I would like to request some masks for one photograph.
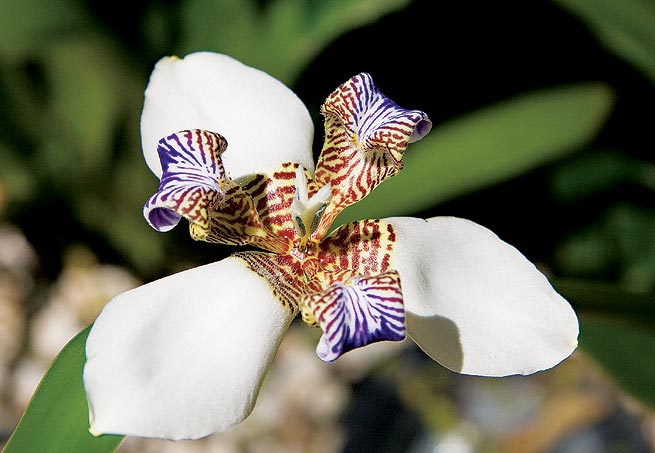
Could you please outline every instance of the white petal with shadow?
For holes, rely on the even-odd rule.
[[[95,434],[109,433],[175,439],[199,438],[217,431],[222,431],[243,420],[252,410],[263,378],[292,319],[291,315],[274,297],[267,283],[247,268],[245,262],[235,258],[228,259],[173,275],[119,295],[107,304],[93,326],[86,345],[87,361],[84,371],[84,382],[90,407],[91,431]]]
[[[264,72],[245,65],[226,55],[207,52],[199,52],[188,55],[182,59],[174,57],[164,57],[157,63],[147,86],[141,121],[142,146],[147,164],[157,176],[161,176],[161,167],[157,153],[157,144],[160,139],[176,132],[187,129],[202,129],[219,133],[226,138],[229,145],[222,159],[226,170],[233,179],[256,173],[265,173],[283,162],[296,162],[313,171],[314,166],[312,153],[313,125],[310,115],[302,101],[284,84]]]
[[[467,374],[497,376],[532,373],[553,367],[571,354],[577,345],[578,320],[570,304],[554,290],[544,275],[519,252],[487,229],[468,220],[449,217],[436,217],[427,220],[412,218],[397,218],[385,219],[394,227],[397,237],[392,256],[391,267],[400,274],[407,319],[408,334],[432,358],[451,370]]]

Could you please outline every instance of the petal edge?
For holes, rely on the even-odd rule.
[[[174,439],[196,439],[226,429],[246,418],[253,408],[261,383],[293,315],[281,306],[263,280],[247,268],[246,263],[234,258],[228,259],[173,275],[119,295],[107,304],[92,328],[86,345],[87,361],[84,371],[84,382],[89,402],[93,434],[117,434]]]
[[[577,347],[578,323],[576,315],[569,303],[554,290],[544,275],[518,251],[487,229],[468,220],[450,217],[436,217],[427,220],[412,218],[394,218],[385,220],[393,227],[397,237],[392,256],[391,266],[400,272],[407,315],[408,333],[421,348],[436,361],[456,372],[486,376],[501,376],[532,373],[553,367],[569,356]]]
[[[157,176],[161,176],[161,166],[156,152],[159,139],[179,130],[200,129],[215,131],[224,136],[230,144],[230,150],[222,157],[227,173],[234,179],[257,173],[265,173],[281,162],[297,162],[309,169],[313,169],[312,143],[314,126],[308,111],[300,99],[281,82],[264,72],[246,65],[226,55],[208,52],[196,52],[181,58],[164,56],[156,65],[151,75],[145,94],[145,100],[141,120],[142,145],[145,159],[149,167]]]

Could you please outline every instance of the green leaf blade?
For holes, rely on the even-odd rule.
[[[55,39],[71,32],[88,26],[89,19],[84,10],[70,0],[54,0],[46,2],[35,0],[16,1],[12,0],[0,0],[0,10],[4,12],[0,16],[0,53],[4,57],[13,60],[19,60],[46,47]]]
[[[655,410],[655,369],[652,358],[652,352],[655,348],[655,330],[602,318],[590,317],[582,317],[581,322],[580,348],[596,360],[601,366],[624,390],[650,407]]]
[[[261,9],[251,0],[225,0],[221,2],[210,0],[189,0],[183,3],[181,22],[181,43],[177,50],[180,56],[201,49],[227,54],[249,65],[265,71],[288,85],[292,85],[311,60],[332,41],[349,31],[373,23],[386,15],[404,8],[409,4],[409,0],[390,0],[383,2],[375,0],[342,0],[326,2],[309,2],[302,0],[274,0]]]
[[[584,21],[606,47],[643,72],[651,81],[655,83],[655,2],[644,0],[626,0],[619,2],[600,0],[558,0],[554,2]]]
[[[107,435],[95,437],[88,432],[88,409],[82,379],[82,373],[85,360],[85,342],[91,327],[87,327],[71,340],[62,350],[55,359],[36,390],[26,411],[8,441],[3,453],[47,452],[52,453],[98,453],[114,451],[122,441],[124,437]]]
[[[404,170],[374,190],[367,198],[347,208],[334,225],[364,218],[380,218],[396,215],[408,215],[431,207],[440,202],[504,181],[559,158],[577,149],[594,137],[606,120],[613,103],[613,94],[609,87],[599,83],[585,83],[534,92],[496,104],[434,128],[426,138],[410,146],[406,152]]]

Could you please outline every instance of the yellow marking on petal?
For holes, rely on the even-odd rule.
[[[361,148],[361,143],[358,141],[356,133],[353,133],[352,137],[350,141],[350,142],[352,146],[357,148]]]

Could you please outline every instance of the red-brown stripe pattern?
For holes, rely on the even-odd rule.
[[[263,224],[273,233],[288,238],[293,238],[295,232],[289,208],[295,194],[295,177],[298,164],[294,163],[283,163],[279,168],[271,172],[271,176],[263,175],[257,175],[250,181],[243,185],[243,189],[253,199],[255,207]]]
[[[289,182],[284,179],[283,172],[289,166],[295,172],[295,164],[286,164],[278,179],[257,175],[244,189],[226,175],[220,156],[226,150],[227,142],[220,134],[202,130],[187,130],[173,134],[160,140],[158,148],[163,171],[158,192],[149,199],[144,208],[144,214],[149,223],[158,231],[168,231],[178,223],[182,216],[190,220],[190,232],[193,239],[231,245],[251,245],[277,253],[288,253],[292,246],[292,234],[285,230],[293,229],[290,219],[285,223],[281,221],[275,226],[271,221],[272,213],[280,218],[290,203],[286,198],[293,198],[293,193],[287,197],[286,192],[293,192],[293,187],[288,188]],[[261,219],[263,214],[267,222]]]
[[[208,209],[209,219],[206,227],[194,222],[190,222],[190,234],[196,240],[202,240],[207,242],[234,245],[251,245],[277,253],[287,253],[291,248],[292,244],[290,239],[275,234],[265,227],[261,220],[251,197],[237,184],[233,182],[220,199],[216,200]]]
[[[294,250],[289,254],[276,254],[257,252],[241,252],[234,255],[246,261],[251,269],[268,281],[274,293],[285,307],[291,307],[295,313],[301,311],[304,321],[310,325],[316,325],[315,315],[302,302],[303,297],[309,294],[322,292],[335,283],[348,281],[353,278],[380,275],[390,271],[389,264],[395,238],[395,234],[391,225],[381,220],[365,220],[345,225],[337,229],[319,245],[313,244],[314,248],[301,252]]]
[[[318,257],[323,269],[332,271],[343,270],[349,270],[358,275],[374,275],[386,272],[389,268],[389,264],[395,238],[395,234],[391,225],[381,220],[364,220],[343,225],[338,228],[322,241],[318,247]]]
[[[301,302],[306,306],[324,332],[317,347],[317,354],[322,360],[332,362],[347,351],[379,341],[399,341],[405,338],[406,333],[404,308],[399,275],[396,271],[390,271],[379,275],[357,277],[341,282],[336,282],[325,290],[309,294]]]
[[[313,237],[320,240],[327,231],[340,212],[348,206],[362,199],[384,180],[396,174],[402,167],[402,157],[410,139],[415,140],[428,131],[431,122],[423,111],[402,109],[378,90],[369,74],[361,73],[340,86],[331,94],[323,105],[321,111],[325,118],[325,141],[316,169],[316,182],[321,186],[331,182],[333,197]]]
[[[299,304],[302,296],[306,290],[306,283],[300,262],[289,255],[283,255],[261,252],[248,251],[235,253],[234,256],[245,261],[250,269],[259,275],[268,282],[275,296],[287,310],[295,314],[299,312]]]
[[[172,134],[160,140],[157,149],[162,166],[162,175],[158,191],[146,203],[143,210],[144,217],[153,228],[159,231],[169,231],[184,217],[200,225],[208,226],[208,208],[219,196],[227,178],[220,157],[227,147],[227,141],[219,134],[213,132],[200,130],[187,130]]]
[[[431,124],[424,112],[401,108],[379,91],[368,74],[362,73],[343,84],[328,97],[321,110],[325,118],[325,141],[315,175],[304,169],[306,180],[297,172],[298,163],[285,162],[272,171],[231,180],[223,168],[221,157],[227,146],[225,139],[214,132],[195,130],[182,131],[162,139],[158,149],[164,170],[159,190],[147,203],[143,211],[151,225],[161,231],[172,228],[182,216],[190,220],[190,232],[194,239],[224,244],[253,246],[267,251],[238,252],[234,256],[244,260],[248,267],[268,282],[275,297],[293,314],[300,313],[307,324],[321,327],[324,332],[316,352],[323,360],[331,361],[351,349],[382,340],[396,341],[405,338],[405,319],[399,275],[389,265],[395,239],[393,228],[382,220],[364,220],[341,226],[326,237],[335,218],[344,208],[364,197],[380,183],[400,171],[406,145],[429,132]],[[331,197],[323,190],[319,206],[315,205],[291,208],[299,184],[306,184],[298,198],[303,203],[323,187],[329,185]],[[291,215],[303,217],[298,226]]]

